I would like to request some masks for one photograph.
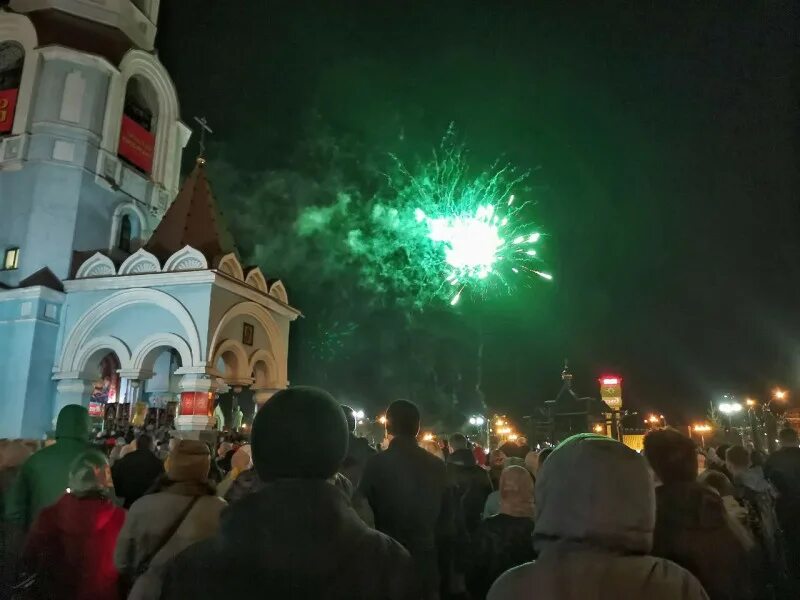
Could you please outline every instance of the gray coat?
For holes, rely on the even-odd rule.
[[[600,439],[596,436],[576,436],[558,447],[540,470],[535,491],[537,515],[534,533],[534,547],[539,553],[536,561],[509,570],[496,581],[487,596],[488,600],[536,599],[567,600],[642,598],[649,600],[706,600],[707,596],[699,582],[686,570],[667,560],[650,556],[655,522],[655,498],[645,460],[632,450],[608,438]]]
[[[118,538],[114,554],[114,562],[121,575],[136,578],[128,600],[150,600],[159,596],[164,568],[169,561],[190,545],[214,535],[218,529],[220,513],[227,503],[215,495],[209,485],[193,482],[178,482],[167,486],[160,492],[144,496],[132,504]],[[194,497],[200,497],[170,540],[153,557],[146,572],[136,577],[143,564],[152,554],[155,547]]]

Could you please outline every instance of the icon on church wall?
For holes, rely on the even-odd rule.
[[[243,323],[242,338],[243,344],[251,346],[253,345],[254,333],[254,325],[247,323]]]

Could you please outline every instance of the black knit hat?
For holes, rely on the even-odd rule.
[[[342,409],[328,392],[314,387],[299,386],[280,391],[270,398],[258,412],[253,423],[251,438],[254,466],[262,480],[289,478],[324,479],[332,477],[338,470],[347,453],[348,439],[347,424]]]

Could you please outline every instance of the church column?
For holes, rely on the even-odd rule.
[[[57,391],[54,409],[54,416],[55,418],[63,407],[70,404],[77,404],[87,407],[94,388],[94,382],[89,376],[84,377],[64,378],[59,380],[57,386]]]
[[[217,380],[207,374],[183,374],[179,383],[180,394],[179,413],[175,420],[175,426],[179,433],[179,437],[189,439],[210,439],[217,436],[212,430],[213,424],[213,399],[218,386]]]

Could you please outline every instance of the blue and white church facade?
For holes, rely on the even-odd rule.
[[[115,0],[111,3],[80,0],[12,0],[0,12],[0,327],[0,438],[39,437],[50,428],[60,408],[69,402],[86,405],[109,370],[115,383],[107,401],[181,400],[176,426],[190,436],[212,427],[210,398],[228,387],[251,389],[258,404],[287,384],[288,326],[300,313],[289,305],[284,285],[240,264],[232,239],[218,213],[202,159],[179,187],[181,157],[192,132],[180,120],[175,86],[154,52],[159,0]]]

